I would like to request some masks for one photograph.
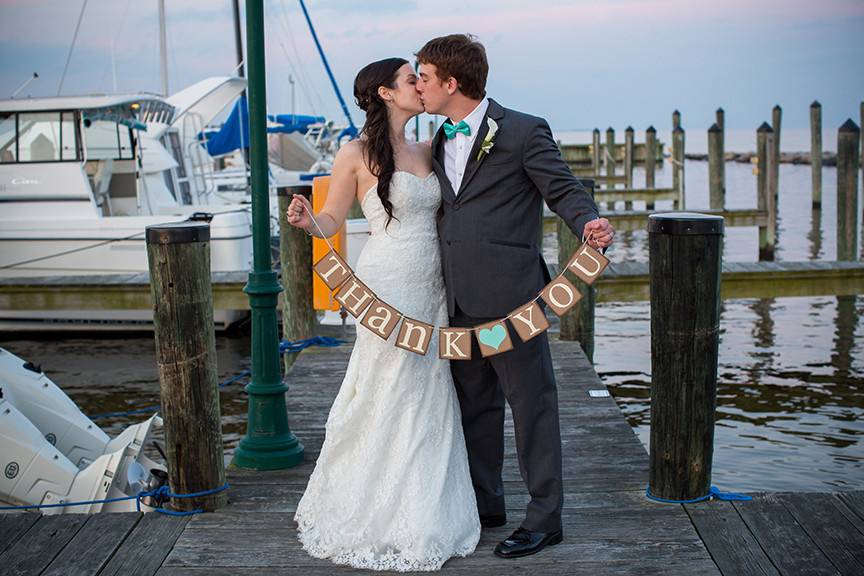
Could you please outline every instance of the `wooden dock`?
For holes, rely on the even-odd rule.
[[[0,281],[0,309],[19,310],[85,310],[152,309],[148,274],[60,277],[11,278]],[[778,262],[724,263],[722,282],[722,298],[760,298],[794,296],[848,295],[864,293],[864,262],[822,261]],[[648,263],[641,262],[612,263],[597,283],[599,302],[648,300]],[[211,277],[215,309],[244,310],[249,308],[248,296],[241,290],[248,279],[245,272],[215,273]]]
[[[519,525],[527,499],[516,462],[511,422],[508,415],[504,474],[509,523],[506,527],[485,530],[473,556],[449,560],[442,574],[633,575],[864,574],[864,491],[829,494],[760,494],[751,502],[709,502],[690,505],[660,504],[645,498],[648,455],[611,397],[589,397],[588,390],[605,388],[577,344],[561,341],[551,332],[552,351],[559,389],[565,480],[564,543],[527,558],[509,561],[493,556],[492,547]],[[306,446],[306,463],[294,469],[269,472],[230,470],[230,506],[218,512],[186,518],[135,514],[40,516],[33,514],[0,514],[0,572],[5,575],[43,574],[82,575],[235,576],[367,574],[311,558],[299,547],[292,517],[322,444],[327,413],[344,374],[351,346],[312,348],[302,352],[289,375],[288,409],[292,430]]]

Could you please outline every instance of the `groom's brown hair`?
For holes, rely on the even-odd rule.
[[[488,64],[484,46],[472,35],[456,34],[430,39],[415,55],[419,64],[430,64],[435,66],[439,80],[443,81],[451,77],[457,80],[459,90],[469,98],[479,100],[486,96],[485,88],[488,72]]]

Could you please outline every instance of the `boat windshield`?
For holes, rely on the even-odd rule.
[[[121,160],[128,160],[133,159],[133,138],[131,128],[109,120],[98,120],[92,121],[85,116],[84,127],[84,139],[87,151],[87,160],[104,160],[108,159]]]
[[[43,111],[38,112],[0,113],[0,163],[22,163],[76,161],[80,160],[81,156],[75,120],[75,114],[71,111]]]

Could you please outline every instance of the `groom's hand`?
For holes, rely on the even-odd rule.
[[[607,248],[612,243],[614,236],[614,229],[610,222],[605,218],[598,218],[585,224],[583,234],[584,237],[588,239],[588,243],[592,248],[599,249]]]

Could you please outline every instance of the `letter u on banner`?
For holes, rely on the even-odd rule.
[[[587,284],[592,284],[602,273],[610,262],[606,257],[585,242],[574,254],[571,258],[567,266],[576,275]]]

